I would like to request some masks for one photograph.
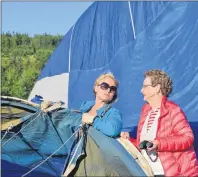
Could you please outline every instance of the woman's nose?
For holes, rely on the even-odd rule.
[[[107,90],[109,94],[111,92],[111,88],[109,88]]]

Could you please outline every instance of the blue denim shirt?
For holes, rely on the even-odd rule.
[[[94,128],[95,128],[100,131],[104,134],[108,136],[115,137],[119,135],[121,131],[122,127],[122,119],[120,111],[118,109],[110,107],[105,113],[103,116],[103,114],[105,110],[106,110],[108,105],[104,105],[103,107],[98,110],[97,111],[97,115],[95,119],[94,120],[93,124]],[[89,111],[93,106],[95,103],[95,101],[87,101],[83,103],[82,104],[80,110],[81,112],[85,113]]]

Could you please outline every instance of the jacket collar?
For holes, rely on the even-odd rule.
[[[160,117],[164,117],[167,113],[168,115],[168,110],[166,106],[167,98],[168,97],[163,96],[162,99],[160,109]],[[147,115],[150,110],[152,109],[150,105],[147,103],[147,105],[144,110],[144,114]]]
[[[160,111],[161,112],[160,117],[164,117],[167,113],[168,114],[169,111],[168,110],[166,106],[167,98],[168,97],[163,96],[161,104]]]
[[[88,101],[86,102],[81,106],[80,111],[84,113],[87,112],[94,106],[95,102],[96,101]],[[110,108],[109,105],[110,104],[107,104],[105,105],[98,110],[97,111],[97,116],[102,117],[104,112],[106,112],[104,111]]]

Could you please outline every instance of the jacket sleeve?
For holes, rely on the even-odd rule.
[[[183,112],[180,108],[175,108],[177,109],[174,109],[170,118],[171,118],[172,122],[172,136],[161,138],[157,139],[158,143],[158,151],[173,151],[171,152],[178,151],[182,151],[187,149],[191,147],[194,141],[194,138],[192,130]]]
[[[122,120],[120,111],[116,109],[112,109],[112,111],[107,115],[106,116],[108,117],[102,118],[97,117],[94,121],[93,125],[96,129],[100,131],[104,134],[108,136],[115,137],[119,135],[117,134],[120,134],[122,126]]]

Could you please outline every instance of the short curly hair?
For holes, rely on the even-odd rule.
[[[145,71],[144,77],[147,78],[145,77],[149,77],[151,78],[151,82],[152,86],[157,86],[155,85],[160,84],[161,88],[162,95],[166,96],[168,97],[172,90],[172,81],[170,77],[163,71],[158,69],[153,69],[155,70],[150,70],[146,72]]]

